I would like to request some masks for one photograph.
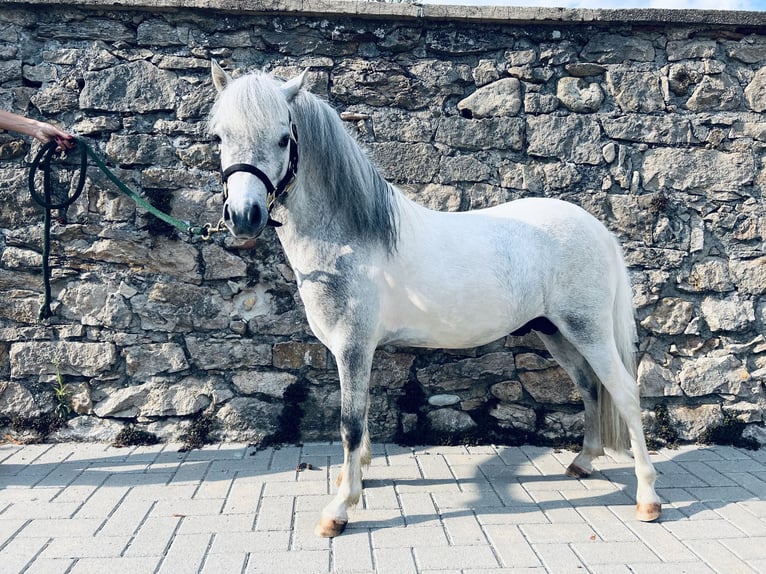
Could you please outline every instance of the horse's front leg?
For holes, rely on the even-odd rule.
[[[338,366],[341,389],[341,435],[344,452],[344,462],[337,481],[338,490],[334,499],[323,510],[315,531],[318,536],[333,537],[342,533],[348,523],[348,508],[358,503],[362,493],[362,465],[369,465],[371,460],[369,436],[367,426],[368,392],[373,351],[357,346],[353,346],[341,352],[334,353]]]

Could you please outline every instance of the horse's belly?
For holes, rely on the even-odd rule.
[[[520,320],[514,317],[520,313],[509,313],[507,299],[492,297],[488,293],[458,294],[445,298],[411,292],[392,294],[382,299],[380,323],[384,331],[380,343],[424,347],[453,348],[467,348],[485,344],[504,336],[519,326],[514,324]]]

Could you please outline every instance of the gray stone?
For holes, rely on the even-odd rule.
[[[757,40],[753,41],[754,37],[746,37],[737,42],[728,42],[724,44],[727,56],[731,57],[748,64],[755,64],[762,63],[766,58],[766,44]]]
[[[557,366],[548,369],[532,371],[520,372],[518,376],[525,391],[531,395],[538,402],[548,404],[563,404],[580,402],[581,398],[579,393],[569,377],[563,369]]]
[[[684,393],[676,381],[676,373],[672,370],[659,364],[647,353],[642,355],[637,368],[637,379],[642,397],[680,396]]]
[[[377,350],[374,357],[370,381],[371,388],[382,387],[388,389],[401,389],[408,382],[410,373],[416,357],[415,355],[407,353],[391,353],[381,350]]]
[[[173,109],[175,105],[176,77],[174,73],[162,70],[148,62],[137,61],[94,72],[87,72],[84,77],[85,85],[79,96],[79,104],[82,109],[143,113],[154,111]]]
[[[34,94],[30,100],[42,113],[49,114],[57,114],[78,109],[78,95],[76,91],[60,83],[52,83]]]
[[[164,373],[173,373],[188,369],[188,364],[182,347],[174,343],[154,343],[127,347],[122,350],[122,354],[125,360],[127,374],[138,380]]]
[[[724,299],[712,296],[705,297],[700,304],[701,313],[712,332],[725,331],[746,331],[755,320],[754,305],[752,301],[734,295]]]
[[[590,117],[578,116],[547,116],[531,117],[527,116],[527,153],[532,156],[551,157],[580,164],[598,165],[602,161],[601,148],[599,144],[601,129],[598,122]]]
[[[40,415],[40,410],[35,401],[33,396],[29,390],[21,384],[13,382],[0,382],[0,412],[5,416],[18,416],[24,418],[28,418]]]
[[[620,117],[606,118],[602,121],[604,130],[608,137],[618,140],[656,144],[673,145],[681,145],[695,143],[699,140],[694,136],[690,121],[676,117],[647,115],[643,114],[628,114]]]
[[[216,412],[215,416],[223,428],[222,435],[223,440],[238,441],[253,441],[258,442],[276,433],[279,428],[279,420],[283,407],[281,403],[275,404],[251,398],[233,398]]]
[[[260,394],[268,395],[277,399],[282,399],[287,388],[297,381],[297,377],[289,373],[279,372],[255,371],[237,371],[232,377],[232,382],[237,389],[242,393],[247,395]]]
[[[724,258],[710,258],[709,259],[695,263],[692,267],[686,280],[683,285],[685,289],[700,292],[713,291],[721,293],[732,291],[735,287],[729,270],[729,264]]]
[[[428,398],[428,404],[432,406],[439,407],[444,407],[451,406],[459,404],[461,400],[460,396],[452,394],[436,394],[438,395],[433,395]]]
[[[9,246],[5,248],[0,256],[0,260],[5,267],[9,269],[40,268],[42,263],[42,255],[36,251]]]
[[[188,379],[177,385],[156,385],[150,388],[144,404],[140,405],[140,417],[149,417],[188,416],[197,414],[203,411],[212,403],[211,390],[207,384],[195,384]]]
[[[472,71],[472,76],[477,86],[481,87],[491,83],[499,79],[499,74],[495,60],[480,60],[477,66]]]
[[[226,328],[229,322],[228,308],[218,290],[210,288],[179,283],[156,282],[146,294],[137,295],[130,300],[141,320],[142,329],[150,330],[185,332],[195,330],[214,330]]]
[[[89,377],[94,377],[110,369],[115,364],[117,357],[115,345],[111,343],[105,343],[62,341],[53,342],[43,341],[34,342],[16,342],[11,345],[10,354],[11,378],[18,378],[30,375],[40,376],[61,374]]]
[[[658,334],[671,335],[677,335],[683,333],[687,327],[692,317],[694,309],[694,303],[679,298],[671,297],[667,297],[660,300],[650,315],[641,321],[641,326],[646,329]]]
[[[578,439],[584,435],[584,412],[575,413],[553,412],[547,412],[544,416],[543,424],[540,430],[540,435],[550,440],[573,439]]]
[[[499,403],[489,411],[489,415],[496,419],[499,427],[506,429],[513,429],[531,432],[536,429],[537,414],[532,409],[515,404],[503,403]]]
[[[158,19],[149,19],[140,23],[137,28],[137,35],[136,40],[138,45],[143,45],[152,47],[163,46],[186,45],[188,41],[189,31],[188,27]]]
[[[200,412],[211,404],[211,389],[205,384],[195,384],[186,380],[184,385],[170,385],[159,383],[149,383],[110,390],[106,399],[96,402],[93,411],[99,417],[127,418],[148,417],[181,416],[193,415]]]
[[[462,204],[462,193],[457,187],[434,184],[428,184],[416,192],[408,190],[404,190],[408,197],[421,205],[437,211],[459,211]]]
[[[587,43],[583,49],[581,57],[586,60],[593,61],[603,64],[620,64],[627,60],[646,62],[654,61],[655,51],[651,41],[636,37],[604,34],[599,34],[592,37]]]
[[[607,68],[598,64],[583,62],[581,62],[566,64],[565,67],[566,72],[572,76],[577,78],[581,78],[600,75],[606,72]]]
[[[227,279],[243,277],[247,276],[247,263],[242,258],[230,252],[225,250],[217,244],[211,243],[202,246],[202,256],[205,263],[204,277],[206,281],[221,279]]]
[[[575,112],[584,113],[592,113],[598,111],[604,99],[604,95],[599,84],[595,82],[587,82],[581,78],[569,77],[565,77],[558,80],[556,95],[563,105],[568,109]]]
[[[133,135],[122,135],[112,134],[106,146],[106,153],[112,161],[123,166],[130,166],[138,164],[145,165],[150,165],[158,163],[167,164],[175,159],[174,147],[168,138],[155,135],[150,136],[141,134]]]
[[[457,108],[466,116],[476,118],[484,118],[496,116],[512,116],[518,114],[522,103],[521,99],[520,82],[515,78],[503,78],[479,89],[466,98],[457,103]]]
[[[451,436],[472,431],[478,426],[468,413],[448,408],[441,408],[427,413],[427,419],[431,430],[436,433]]]
[[[65,246],[75,255],[85,255],[96,261],[111,263],[120,263],[126,265],[141,265],[145,274],[164,274],[171,275],[190,282],[197,282],[201,280],[198,263],[198,252],[194,247],[186,243],[158,238],[150,245],[143,242],[141,237],[121,234],[117,234],[112,238],[98,239],[85,249],[79,252],[72,246]]]
[[[723,415],[720,406],[716,405],[701,405],[696,407],[678,406],[669,406],[668,411],[669,417],[681,440],[692,441],[699,439],[700,435],[707,429],[720,424],[723,420]]]
[[[752,182],[754,175],[753,156],[749,153],[727,153],[716,150],[700,149],[688,149],[658,148],[646,151],[641,169],[641,177],[644,188],[650,191],[673,190],[703,193],[707,191],[735,191]],[[672,170],[667,166],[673,166]]]
[[[501,401],[507,403],[511,403],[520,400],[523,396],[523,389],[521,383],[517,381],[502,381],[504,382],[497,383],[491,386],[490,391],[492,395]]]
[[[761,67],[755,74],[750,82],[744,90],[744,95],[749,107],[756,112],[761,112],[766,111],[766,67]]]
[[[739,293],[743,294],[762,295],[766,292],[766,255],[752,259],[742,260],[729,260],[729,268],[735,284]]]
[[[67,421],[65,427],[56,431],[47,438],[53,442],[100,442],[109,443],[114,442],[120,432],[124,427],[124,423],[118,421],[90,416],[78,416]]]
[[[731,394],[735,395],[739,393],[742,384],[749,380],[749,374],[742,362],[732,355],[726,355],[719,357],[699,357],[684,362],[678,377],[681,387],[686,395],[690,397],[700,397],[718,393]]]
[[[461,155],[453,157],[444,158],[439,174],[439,181],[445,183],[453,183],[467,181],[481,182],[490,179],[493,173],[492,167],[480,161],[471,155]]]
[[[742,97],[742,90],[738,83],[725,73],[717,76],[705,75],[694,90],[691,96],[687,101],[685,105],[689,110],[698,112],[703,111],[724,111],[737,109],[740,105]]]
[[[469,389],[480,381],[491,384],[510,379],[515,372],[514,359],[511,353],[498,352],[487,354],[477,358],[470,358],[443,365],[433,365],[417,370],[417,378],[423,385],[440,389],[444,391],[452,391]]]
[[[491,118],[471,120],[458,117],[445,117],[439,122],[435,137],[437,142],[459,149],[472,151],[493,149],[508,150],[522,150],[523,141],[524,121],[517,118]]]
[[[74,384],[68,383],[64,385],[67,398],[72,411],[78,415],[83,415],[92,414],[93,410],[93,405],[91,389],[89,383],[82,383]]]
[[[397,183],[426,183],[430,182],[438,170],[441,154],[433,145],[424,143],[404,144],[397,142],[386,142],[370,146],[371,155],[376,164],[380,167],[383,175]]]
[[[257,343],[251,340],[240,340],[236,339],[220,340],[191,336],[187,336],[185,340],[191,361],[197,368],[208,370],[229,370],[271,365],[272,359],[272,349],[271,345]]]
[[[755,440],[762,448],[766,443],[766,427],[762,424],[751,424],[746,427],[742,434],[742,438],[746,439],[750,439]]]
[[[668,61],[675,61],[696,58],[712,58],[716,55],[717,43],[713,40],[693,40],[669,41],[666,46]]]
[[[664,104],[659,75],[653,72],[640,72],[616,70],[607,72],[606,77],[606,88],[608,92],[615,100],[623,111],[629,113],[649,113],[664,110]]]

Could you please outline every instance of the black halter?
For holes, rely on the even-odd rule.
[[[277,201],[288,193],[294,184],[297,173],[298,163],[298,159],[297,132],[294,124],[291,123],[289,161],[286,173],[276,186],[272,182],[266,174],[256,166],[246,163],[239,163],[233,164],[224,170],[222,174],[222,178],[224,187],[224,199],[228,198],[228,178],[233,174],[239,172],[244,172],[249,173],[259,178],[265,187],[267,192],[267,209],[269,216],[267,225],[278,227],[283,224],[271,218],[270,214]]]

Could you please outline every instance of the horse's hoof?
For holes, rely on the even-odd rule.
[[[591,475],[591,471],[586,470],[579,466],[572,463],[567,468],[565,472],[566,476],[579,479],[586,478]]]
[[[636,519],[643,522],[651,522],[657,520],[661,514],[661,503],[638,503],[636,506]]]
[[[347,520],[336,520],[322,516],[320,519],[314,530],[315,534],[320,537],[331,538],[338,536],[344,531],[347,524]]]

